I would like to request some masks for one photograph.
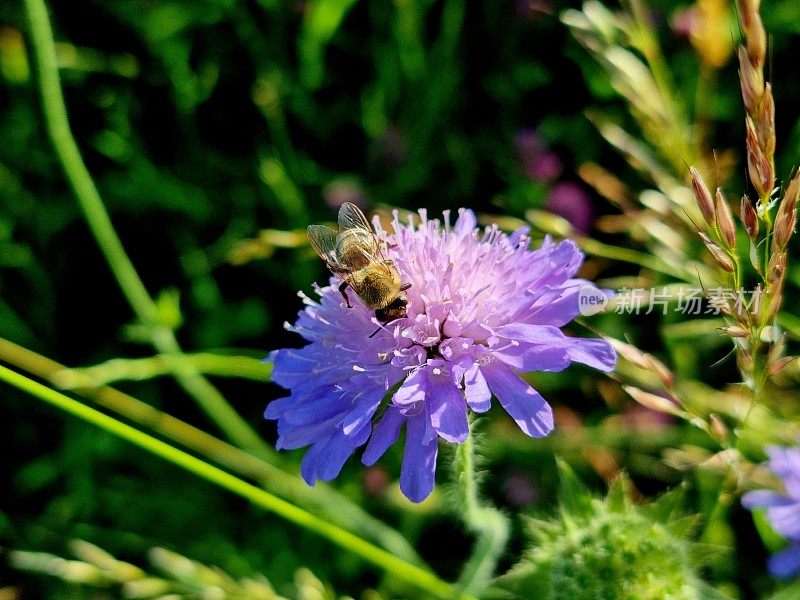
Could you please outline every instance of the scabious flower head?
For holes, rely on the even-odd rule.
[[[338,290],[339,278],[332,277],[328,286],[316,289],[319,301],[303,296],[306,306],[291,329],[311,343],[299,349],[281,349],[271,353],[273,381],[290,390],[292,395],[270,402],[264,416],[278,421],[278,449],[310,446],[301,463],[301,474],[308,484],[334,479],[351,453],[366,443],[361,462],[372,466],[405,430],[405,448],[400,477],[401,490],[413,502],[423,501],[433,489],[439,437],[453,443],[463,442],[469,434],[468,411],[487,412],[493,395],[527,435],[534,437],[546,436],[553,428],[552,410],[542,396],[518,375],[525,371],[561,371],[575,361],[609,372],[617,356],[604,340],[567,337],[558,329],[579,315],[579,294],[605,295],[586,280],[574,278],[583,257],[571,240],[556,243],[547,237],[539,248],[531,251],[525,227],[507,236],[494,225],[478,232],[474,213],[462,209],[454,225],[445,211],[443,222],[428,219],[424,210],[419,211],[419,223],[401,223],[396,213],[390,232],[374,222],[378,236],[387,243],[385,253],[411,287],[405,293],[408,300],[407,317],[388,323],[374,337],[375,315],[351,294],[352,308],[347,308]]]
[[[770,490],[758,490],[747,493],[742,498],[742,504],[748,509],[765,508],[768,521],[777,532],[789,541],[789,547],[771,556],[768,563],[769,571],[776,577],[787,578],[800,573],[800,447],[785,448],[777,446],[771,446],[766,449],[769,459],[766,466],[784,483],[785,494]]]
[[[698,548],[686,536],[693,520],[678,512],[675,491],[643,507],[630,498],[630,485],[626,476],[620,475],[612,484],[607,498],[595,499],[564,462],[559,464],[561,478],[560,509],[557,515],[546,519],[525,519],[523,532],[531,542],[518,563],[497,580],[497,586],[514,599],[569,600],[707,600],[723,598],[698,577]]]

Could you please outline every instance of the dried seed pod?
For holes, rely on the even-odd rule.
[[[758,235],[759,227],[758,217],[756,211],[747,195],[743,195],[741,200],[740,209],[740,217],[743,225],[748,235],[752,241],[756,240]]]
[[[779,312],[782,306],[783,296],[782,291],[778,290],[778,292],[773,295],[769,298],[769,302],[768,311],[766,316],[766,320],[770,322],[774,320]]]
[[[759,20],[759,16],[760,0],[739,0],[738,5],[738,12],[741,26],[745,33],[745,35],[749,35],[752,28],[753,28],[755,21]]]
[[[747,114],[755,114],[762,95],[764,90],[763,77],[758,74],[753,68],[748,59],[746,49],[740,45],[737,51],[740,67],[739,71],[740,85],[742,92],[743,100]]]
[[[768,157],[774,155],[776,143],[775,124],[775,107],[771,84],[766,82],[765,89],[760,102],[758,114],[758,129],[759,141],[764,152]]]
[[[740,326],[728,326],[720,329],[723,333],[731,337],[738,338],[745,338],[749,336],[749,331],[744,328]]]
[[[715,214],[714,203],[710,192],[707,186],[703,180],[698,170],[694,167],[689,168],[691,176],[693,190],[701,213],[704,219],[709,226],[715,226]]]
[[[773,251],[785,249],[795,229],[798,198],[800,194],[800,168],[797,172],[787,188],[778,210],[776,217],[774,229],[774,234],[772,246]]]
[[[787,260],[787,253],[784,249],[780,251],[774,252],[770,258],[767,271],[767,283],[773,285],[781,283],[785,275]]]
[[[706,234],[702,232],[698,232],[701,239],[713,256],[718,265],[721,268],[727,272],[731,273],[735,271],[735,266],[732,260],[724,250]]]
[[[768,367],[767,371],[770,376],[773,376],[777,374],[798,357],[794,356],[785,356],[771,363]]]
[[[605,338],[612,346],[617,353],[637,367],[650,371],[655,372],[666,388],[671,388],[674,384],[674,374],[669,370],[665,364],[650,354],[642,351],[633,345],[611,338]]]
[[[773,179],[774,177],[771,163],[766,157],[759,143],[758,136],[753,120],[748,115],[746,118],[746,138],[747,154],[748,172],[751,182],[758,192],[760,199],[768,198],[772,190]]]
[[[747,48],[748,58],[755,68],[762,69],[765,61],[766,53],[766,33],[761,19],[756,15],[753,25],[747,32]]]
[[[715,206],[716,218],[721,237],[729,249],[734,249],[736,245],[736,229],[729,206],[720,187],[716,188],[716,199]]]
[[[727,440],[729,436],[729,429],[718,415],[712,412],[709,416],[710,430],[717,439],[721,441]]]
[[[675,415],[681,415],[680,409],[676,402],[668,398],[654,394],[633,386],[625,385],[622,388],[636,401],[647,408],[660,412]]]

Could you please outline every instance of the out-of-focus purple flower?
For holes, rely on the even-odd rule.
[[[699,19],[696,6],[692,6],[679,9],[673,15],[671,21],[671,27],[676,36],[688,39],[697,29]]]
[[[664,429],[675,422],[676,418],[670,414],[649,408],[637,403],[630,405],[620,416],[621,423],[628,428],[637,431],[655,431]]]
[[[408,146],[405,134],[402,130],[395,126],[388,126],[377,139],[376,138],[370,146],[370,160],[377,168],[395,167],[403,164],[406,160],[408,153]]]
[[[518,0],[515,6],[517,16],[525,18],[534,21],[544,15],[549,15],[553,13],[552,3],[548,0]]]
[[[418,225],[400,223],[396,213],[391,232],[383,231],[377,219],[373,220],[378,234],[387,244],[385,252],[411,287],[407,291],[407,317],[390,322],[371,338],[377,324],[373,313],[351,294],[352,309],[346,307],[338,290],[339,278],[332,277],[327,287],[317,288],[318,302],[301,294],[306,305],[293,326],[286,325],[311,343],[300,349],[281,349],[271,353],[273,381],[292,391],[290,396],[272,401],[264,416],[278,421],[278,448],[289,449],[310,446],[301,463],[301,474],[308,483],[335,478],[354,449],[367,443],[361,462],[372,466],[397,439],[405,427],[405,449],[400,476],[401,491],[413,502],[423,501],[433,489],[439,438],[455,443],[463,442],[469,434],[468,411],[486,413],[493,395],[529,437],[545,436],[554,428],[551,407],[518,373],[532,371],[561,371],[575,361],[605,371],[613,369],[617,355],[605,340],[567,337],[559,330],[579,314],[578,296],[588,289],[603,293],[585,280],[574,278],[583,258],[573,241],[552,242],[548,237],[537,250],[530,250],[526,227],[506,236],[495,225],[478,232],[474,213],[462,209],[454,225],[447,211],[442,224],[420,211]]]
[[[561,174],[563,166],[561,160],[556,153],[548,150],[545,142],[537,132],[531,129],[522,129],[515,135],[515,143],[521,167],[527,177],[536,182],[546,182],[554,180]]]
[[[742,498],[742,505],[749,509],[765,507],[767,518],[774,530],[789,541],[789,547],[771,556],[768,563],[769,570],[775,577],[788,578],[800,573],[800,447],[787,448],[771,446],[766,449],[769,459],[766,466],[783,481],[785,494],[770,490],[758,490],[747,493]]]
[[[523,473],[517,473],[509,476],[504,483],[503,488],[508,502],[517,507],[527,506],[533,503],[537,496],[537,491],[530,477]]]
[[[546,202],[547,210],[566,219],[576,231],[586,234],[590,231],[594,216],[594,212],[591,199],[587,193],[580,185],[570,182],[563,182],[554,186],[549,193]]]
[[[363,187],[356,179],[347,177],[342,177],[333,180],[326,185],[323,189],[323,196],[327,204],[332,208],[337,209],[346,202],[352,203],[362,209],[366,208],[367,201]]]

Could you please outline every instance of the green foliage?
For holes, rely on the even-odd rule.
[[[224,598],[234,600],[336,600],[337,596],[327,588],[307,569],[300,569],[295,574],[289,597],[278,594],[264,577],[235,579],[218,568],[210,567],[164,548],[152,548],[147,554],[153,573],[128,562],[119,560],[101,548],[82,540],[74,540],[69,543],[71,552],[77,559],[66,559],[52,554],[14,550],[9,553],[9,562],[14,568],[57,578],[69,586],[101,589],[119,598],[170,598],[186,600],[208,600],[214,598]],[[380,596],[373,594],[374,600],[380,600]]]
[[[738,495],[764,479],[755,467],[765,443],[795,441],[800,433],[800,361],[791,362],[755,404],[742,392],[722,317],[607,313],[588,321],[589,327],[640,347],[658,363],[621,360],[615,377],[651,405],[681,399],[681,409],[665,415],[639,404],[614,381],[580,370],[539,375],[532,382],[557,409],[557,432],[533,443],[492,413],[486,416],[480,452],[482,498],[473,487],[454,513],[444,493],[412,508],[397,491],[400,451],[390,449],[384,466],[367,470],[352,460],[334,485],[308,488],[297,476],[301,452],[274,453],[272,426],[261,419],[265,404],[284,392],[268,383],[271,366],[260,362],[270,349],[302,343],[281,326],[301,308],[296,292],[327,276],[305,240],[306,225],[332,219],[343,190],[383,216],[390,208],[475,209],[481,219],[509,229],[528,224],[534,237],[573,235],[587,254],[586,274],[610,288],[714,284],[715,273],[695,235],[686,163],[699,156],[710,184],[745,191],[741,95],[734,63],[709,68],[692,39],[672,27],[685,7],[669,0],[584,5],[577,0],[514,2],[416,1],[138,0],[46,2],[54,30],[56,87],[42,88],[23,0],[0,4],[0,361],[110,417],[105,432],[42,406],[40,397],[1,384],[0,442],[0,596],[95,598],[117,588],[69,585],[42,572],[9,568],[7,548],[54,568],[62,564],[66,539],[86,538],[132,566],[154,546],[171,548],[198,571],[234,587],[266,577],[283,597],[298,598],[297,570],[310,568],[308,598],[332,598],[332,588],[360,597],[421,598],[419,580],[449,599],[457,588],[481,594],[495,567],[523,561],[501,582],[522,598],[603,598],[714,598],[718,587],[733,597],[785,600],[799,596],[796,582],[780,590],[764,569],[766,554],[783,543],[758,513],[754,520],[738,506]],[[794,82],[799,17],[796,0],[761,3],[769,40],[769,74],[778,110],[776,168],[781,184],[798,162],[800,89]],[[203,473],[218,465],[256,496],[282,499],[297,518],[289,521],[107,433],[131,423],[135,438],[161,441],[198,459]],[[586,237],[565,218],[544,212],[555,187],[577,183],[587,194],[594,221]],[[557,175],[539,180],[528,175],[514,137],[534,128],[561,165]],[[787,331],[786,353],[797,353],[799,268],[789,260],[780,323]],[[620,478],[602,501],[590,495],[567,464],[595,482],[622,468],[638,489],[635,505]],[[53,103],[61,88],[70,129],[54,143],[39,95]],[[134,567],[188,598],[194,591],[162,569]],[[86,169],[64,171],[63,147],[72,139]],[[740,34],[735,15],[728,14],[722,41],[732,46]],[[89,185],[97,188],[96,201],[81,205]],[[530,511],[539,516],[526,530],[520,525]],[[97,224],[107,212],[109,225],[97,236]],[[554,452],[566,462],[554,470]]]

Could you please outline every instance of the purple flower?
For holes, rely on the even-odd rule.
[[[742,505],[749,509],[762,507],[766,509],[766,516],[774,530],[789,541],[789,547],[771,556],[768,563],[769,572],[777,577],[788,578],[800,572],[800,447],[787,448],[771,446],[766,449],[769,459],[766,466],[783,482],[785,493],[768,490],[758,490],[747,493],[742,498]]]
[[[554,186],[549,192],[546,203],[547,210],[566,219],[575,230],[585,235],[590,231],[594,215],[591,198],[580,185],[570,182],[563,182]]]
[[[548,150],[546,142],[535,130],[527,129],[521,129],[515,136],[515,144],[521,167],[527,177],[533,181],[540,182],[546,182],[556,180],[561,173],[563,166],[561,160],[557,154]]]
[[[433,489],[439,438],[455,443],[463,442],[469,434],[468,412],[488,412],[493,395],[529,437],[545,436],[554,428],[551,407],[519,374],[524,371],[560,371],[576,361],[607,372],[615,366],[616,354],[604,340],[566,337],[559,329],[579,314],[578,292],[601,294],[591,283],[574,277],[583,259],[572,240],[555,243],[547,237],[539,249],[530,250],[526,227],[506,236],[495,225],[478,232],[474,213],[462,209],[453,226],[446,211],[443,226],[420,209],[420,224],[402,224],[395,213],[392,232],[385,231],[374,221],[378,236],[386,242],[386,256],[394,261],[404,282],[409,282],[407,317],[390,322],[374,336],[376,317],[351,293],[352,308],[347,308],[338,290],[339,278],[332,277],[328,286],[317,289],[318,302],[301,294],[306,306],[291,329],[311,342],[303,348],[273,351],[273,381],[292,391],[290,396],[272,401],[264,416],[278,421],[278,448],[310,447],[302,460],[301,473],[307,483],[335,478],[347,459],[360,446],[367,444],[361,462],[373,465],[405,430],[405,448],[400,477],[401,490],[413,502],[423,501]]]

